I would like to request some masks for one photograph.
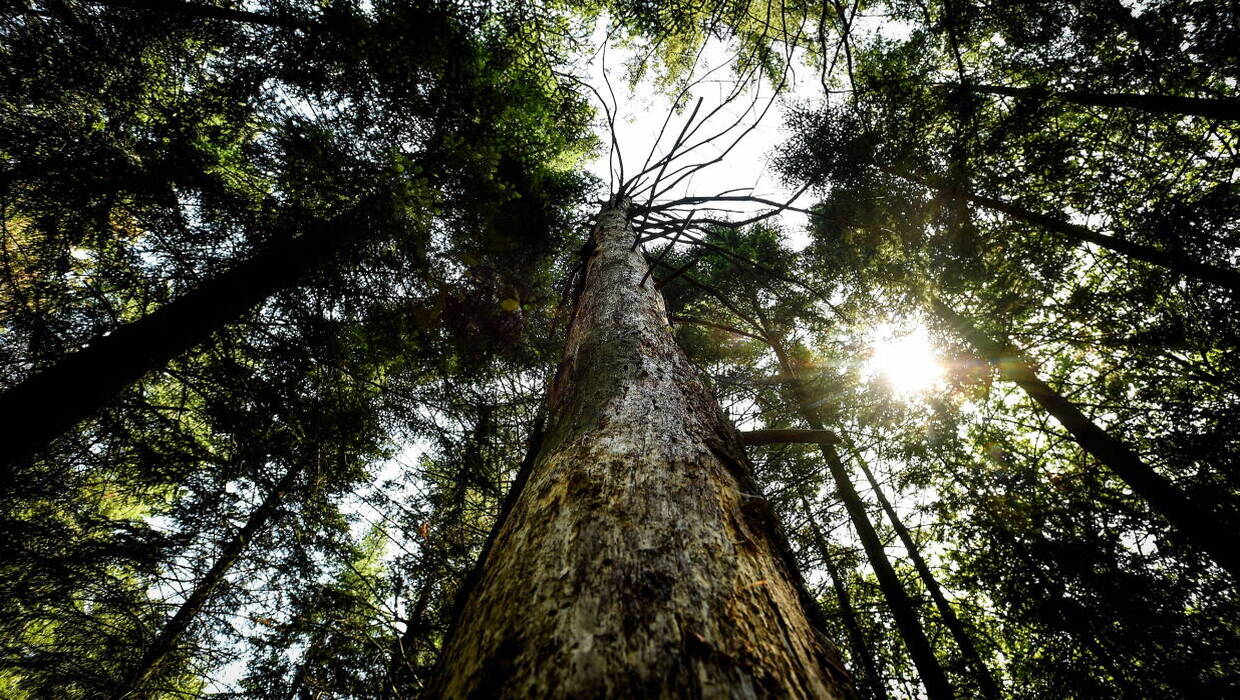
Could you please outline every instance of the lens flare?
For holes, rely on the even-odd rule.
[[[924,328],[917,328],[911,333],[900,335],[892,334],[889,329],[881,329],[871,344],[871,355],[866,364],[867,373],[871,376],[880,376],[888,383],[894,392],[904,395],[919,394],[934,385],[943,375],[943,367],[935,355]]]

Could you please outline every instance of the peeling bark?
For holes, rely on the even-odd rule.
[[[646,269],[623,205],[604,209],[595,230],[561,368],[548,396],[548,426],[540,449],[500,524],[445,647],[432,696],[443,697],[787,697],[852,698],[851,683],[821,629],[779,528],[752,479],[739,437],[672,337],[664,305],[651,280],[642,281]]]

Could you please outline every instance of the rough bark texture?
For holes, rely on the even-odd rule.
[[[1240,550],[1236,546],[1234,535],[1235,524],[1213,510],[1209,505],[1196,502],[1169,480],[1147,464],[1132,450],[1098,426],[1074,404],[1042,381],[1032,366],[1018,350],[991,338],[939,299],[931,296],[930,302],[933,312],[972,346],[978,354],[994,365],[1003,379],[1016,383],[1037,403],[1063,426],[1083,449],[1108,468],[1169,521],[1182,535],[1209,555],[1236,579],[1240,581]]]
[[[444,650],[433,695],[444,697],[852,697],[849,681],[812,618],[815,613],[767,505],[755,489],[739,438],[671,335],[663,302],[650,279],[638,286],[646,270],[623,206],[604,210],[596,228],[559,375],[548,396],[549,423],[542,445],[495,535]]]

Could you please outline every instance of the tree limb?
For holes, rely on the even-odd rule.
[[[834,444],[839,442],[839,437],[833,432],[829,430],[782,429],[765,429],[767,430],[741,431],[742,443],[747,446],[754,445],[783,444],[795,443],[802,444]]]

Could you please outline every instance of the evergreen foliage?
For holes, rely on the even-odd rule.
[[[861,697],[1229,697],[1240,693],[1240,566],[1229,540],[1240,524],[1240,142],[1240,9],[1210,0],[979,3],[951,0],[804,3],[556,2],[9,0],[0,18],[0,697],[412,697],[433,686],[439,651],[459,614],[495,526],[537,445],[588,248],[584,248],[596,200],[628,198],[678,339],[739,427],[832,430],[833,442],[751,447],[758,485],[780,521]],[[820,95],[787,104],[777,167],[809,222],[803,249],[773,219],[715,216],[711,207],[757,198],[725,194],[677,199],[658,190],[671,159],[606,190],[585,166],[605,152],[606,87],[584,82],[592,32],[600,25],[638,56],[627,75],[675,95],[691,81],[703,41],[738,46],[731,77],[789,90],[796,69],[819,81]],[[875,370],[874,337],[925,330],[945,373],[921,392],[904,394]],[[663,128],[690,142],[699,109],[684,99]]]

